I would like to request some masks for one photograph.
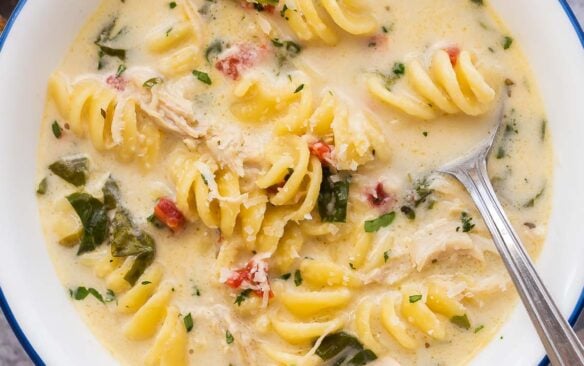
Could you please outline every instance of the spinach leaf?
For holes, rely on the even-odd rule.
[[[107,210],[113,209],[117,207],[121,199],[121,195],[119,187],[116,181],[115,181],[110,174],[102,189],[103,194],[104,204]]]
[[[63,158],[50,165],[49,168],[53,173],[69,183],[78,187],[85,185],[89,170],[88,166],[90,161],[85,157],[76,157],[70,158]]]
[[[74,290],[70,290],[71,296],[76,300],[84,300],[88,295],[92,295],[94,297],[99,301],[102,303],[106,303],[105,302],[102,295],[94,288],[88,288],[81,286]]]
[[[109,42],[113,41],[123,33],[124,29],[122,29],[115,34],[112,34],[117,22],[117,18],[115,18],[102,29],[94,43],[99,49],[98,56],[99,57],[98,64],[98,69],[102,69],[104,66],[104,56],[116,57],[122,61],[126,61],[126,50],[117,48],[114,48],[109,45]]]
[[[364,228],[365,232],[370,233],[379,231],[382,228],[389,226],[394,220],[396,215],[394,211],[383,215],[373,220],[365,221]]]
[[[124,278],[133,286],[139,278],[153,261],[155,254],[155,242],[151,236],[140,230],[136,229],[128,212],[122,208],[118,208],[111,223],[112,227],[111,252],[113,257],[120,257],[137,256],[131,268],[126,274]]]
[[[332,180],[331,178],[333,175],[329,167],[323,167],[323,178],[320,189],[318,200],[318,205],[320,217],[323,222],[346,222],[347,208],[349,194],[350,178],[349,176],[337,175],[338,179]]]
[[[102,202],[87,193],[76,192],[66,197],[69,202],[72,206],[82,222],[83,228],[83,233],[78,251],[78,255],[95,250],[97,246],[103,243],[106,238],[108,229],[108,223],[107,212]]]
[[[328,360],[336,356],[348,347],[358,350],[362,350],[363,346],[356,337],[344,332],[340,332],[338,333],[332,334],[325,337],[319,347],[317,348],[316,353],[322,360]]]
[[[333,334],[329,335],[324,338],[320,346],[317,348],[316,353],[323,361],[332,360],[328,363],[340,366],[359,366],[364,365],[378,358],[371,350],[365,349],[360,341],[350,334],[343,332]]]

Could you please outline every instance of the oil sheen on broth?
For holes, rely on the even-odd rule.
[[[104,0],[86,23],[50,80],[38,154],[39,205],[48,247],[58,275],[90,329],[120,363],[130,365],[310,365],[355,364],[448,365],[465,364],[493,338],[515,304],[513,288],[476,208],[458,182],[432,173],[432,169],[469,150],[488,133],[499,100],[506,95],[505,122],[490,161],[490,175],[506,211],[531,255],[536,257],[544,240],[551,199],[552,149],[537,85],[519,45],[484,0],[366,0],[210,1]]]

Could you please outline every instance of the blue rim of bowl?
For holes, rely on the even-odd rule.
[[[45,366],[44,362],[34,348],[19,325],[11,309],[3,292],[0,286],[0,308],[4,314],[11,328],[15,334],[21,345],[30,358],[33,363],[38,366]],[[0,35],[0,53],[15,21],[28,0],[20,0],[14,10],[3,31]],[[575,30],[584,50],[584,32],[574,13],[566,0],[559,0],[561,5]],[[569,323],[573,326],[584,308],[584,287],[576,305],[569,319]],[[538,365],[543,366],[549,364],[547,356]]]

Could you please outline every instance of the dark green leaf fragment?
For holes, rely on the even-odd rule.
[[[299,269],[294,272],[294,282],[297,287],[301,285],[303,281],[302,275]]]
[[[102,303],[106,303],[105,302],[102,295],[95,289],[94,288],[78,287],[77,289],[73,291],[73,298],[76,300],[84,300],[88,295],[92,295],[95,298]]]
[[[364,226],[364,230],[369,233],[376,232],[385,227],[389,226],[394,220],[396,215],[395,212],[390,212],[379,217],[373,220],[365,221]]]
[[[475,334],[479,332],[483,329],[484,329],[484,325],[480,325],[474,329],[474,332]]]
[[[82,222],[83,232],[77,255],[95,250],[97,246],[103,243],[106,238],[108,230],[108,222],[107,211],[103,203],[89,194],[77,192],[66,197],[69,202],[72,206]]]
[[[393,67],[392,70],[393,74],[397,76],[401,76],[405,75],[406,68],[404,64],[400,62],[396,62]]]
[[[421,300],[422,300],[422,295],[420,294],[416,295],[412,295],[408,298],[410,303],[415,303]]]
[[[390,256],[391,250],[388,250],[383,253],[384,259],[384,263],[388,263],[386,262],[388,261]]]
[[[111,252],[113,257],[120,257],[137,256],[131,268],[124,277],[126,281],[133,285],[153,261],[155,254],[155,243],[153,238],[149,235],[135,227],[128,212],[122,208],[118,208],[112,220],[112,225]]]
[[[409,220],[413,220],[417,217],[416,216],[415,210],[408,206],[402,206],[400,209],[400,210]]]
[[[237,296],[235,301],[234,304],[238,304],[236,305],[241,306],[241,302],[242,303],[248,298],[252,292],[252,290],[250,289],[245,289]]]
[[[466,330],[470,329],[471,325],[469,320],[466,314],[465,314],[461,316],[453,316],[450,320],[451,322],[459,327],[466,329]]]
[[[484,4],[483,0],[469,0],[473,3],[480,6],[484,5]]]
[[[347,333],[343,332],[332,334],[325,337],[315,352],[321,359],[325,361],[333,358],[348,348],[353,349],[359,351],[363,350],[363,346],[359,340],[355,337]]]
[[[346,222],[350,183],[350,176],[342,174],[338,174],[334,177],[338,179],[330,179],[333,175],[329,167],[323,167],[323,178],[320,189],[318,200],[319,215],[323,222]]]
[[[524,208],[529,208],[534,207],[536,202],[544,195],[545,191],[545,185],[537,194],[523,205]]]
[[[208,46],[205,52],[205,58],[210,65],[211,61],[211,58],[215,57],[223,51],[223,45],[222,41],[218,40],[215,40]]]
[[[54,136],[58,139],[62,137],[62,132],[63,130],[57,121],[56,120],[52,123],[51,128]]]
[[[191,331],[193,329],[194,325],[191,313],[188,313],[183,319],[183,320],[187,333]]]
[[[192,71],[192,72],[195,77],[200,81],[208,85],[212,85],[212,81],[210,77],[207,73],[201,71],[195,70]]]
[[[172,9],[176,8],[177,5],[175,1],[173,1],[169,3],[169,8]]]
[[[234,338],[232,334],[231,334],[229,330],[226,330],[226,335],[225,333],[226,341],[226,342],[228,345],[233,343],[234,342]]]
[[[507,50],[508,49],[512,46],[513,42],[513,38],[509,36],[504,36],[502,43],[503,49]]]
[[[345,365],[348,366],[361,366],[366,364],[377,359],[376,355],[373,351],[366,349],[359,352],[352,357]]]
[[[475,226],[474,222],[473,224],[472,221],[473,219],[466,212],[462,212],[461,214],[462,230],[465,233],[470,232]]]
[[[53,173],[69,183],[78,187],[85,185],[89,171],[89,160],[85,157],[76,157],[74,158],[63,158],[50,165],[49,168]]]
[[[46,194],[48,186],[48,182],[46,177],[44,178],[43,178],[39,184],[38,184],[36,192],[37,194],[42,195]]]
[[[104,204],[107,210],[115,209],[120,203],[121,197],[121,193],[118,185],[116,181],[110,175],[106,181],[102,189],[103,194]]]
[[[303,84],[300,85],[296,88],[294,92],[295,94],[298,93],[303,90],[305,85]]]
[[[284,273],[286,274],[282,274],[280,277],[280,279],[286,280],[290,279],[291,275],[291,273]]]

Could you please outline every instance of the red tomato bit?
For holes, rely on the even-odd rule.
[[[455,46],[454,46],[443,49],[448,53],[450,60],[451,64],[454,66],[456,66],[458,59],[459,56],[461,51],[459,47]]]
[[[265,45],[245,44],[239,44],[231,48],[225,52],[225,55],[216,62],[215,67],[226,76],[234,80],[239,79],[241,73],[245,70],[252,66],[260,59],[264,56],[267,51],[267,47]]]
[[[328,144],[321,140],[319,140],[310,144],[309,147],[310,153],[318,158],[323,164],[327,164],[332,165],[332,147]]]
[[[370,204],[375,207],[386,207],[392,205],[395,201],[395,197],[391,194],[386,192],[384,188],[383,183],[379,182],[373,190],[367,193],[367,198]]]
[[[263,297],[266,292],[268,293],[270,300],[274,295],[269,284],[268,274],[269,266],[265,260],[257,260],[253,259],[248,262],[246,266],[232,271],[231,275],[223,282],[231,288],[236,289],[240,288],[245,289],[251,289],[256,296]]]
[[[161,198],[155,207],[154,212],[155,217],[163,223],[170,229],[174,232],[181,230],[184,226],[186,221],[184,216],[181,212],[176,206],[175,203],[167,198]]]

